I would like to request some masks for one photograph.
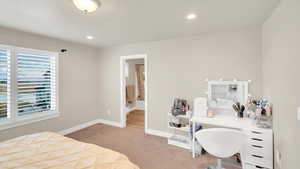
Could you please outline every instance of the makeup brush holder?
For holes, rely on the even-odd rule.
[[[244,111],[241,111],[237,112],[239,118],[243,118],[244,116]]]

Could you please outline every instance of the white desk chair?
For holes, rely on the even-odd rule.
[[[228,158],[232,156],[237,153],[241,153],[241,158],[243,162],[243,149],[246,137],[246,135],[240,131],[232,129],[220,128],[212,128],[210,129],[205,129],[198,131],[195,135],[198,141],[205,150],[209,153],[217,157],[222,158]],[[216,167],[214,168],[218,169],[222,169],[221,159],[218,159],[218,163]],[[211,168],[213,169],[213,167],[209,167]]]

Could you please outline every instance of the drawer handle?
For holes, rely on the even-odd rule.
[[[255,155],[251,155],[254,157],[259,158],[263,158],[263,156]]]
[[[259,141],[264,141],[261,139],[255,138],[251,138],[252,140]]]
[[[257,134],[262,134],[262,132],[255,131],[251,131],[252,133]]]
[[[263,169],[264,167],[259,166],[255,166],[255,168]]]
[[[261,148],[263,148],[263,146],[256,145],[252,145],[252,147]]]

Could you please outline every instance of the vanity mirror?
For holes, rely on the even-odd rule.
[[[237,80],[229,81],[224,81],[221,80],[217,81],[208,81],[208,97],[209,105],[211,108],[226,109],[232,109],[232,105],[237,102],[238,102],[243,105],[247,104],[248,94],[248,81],[235,81]]]

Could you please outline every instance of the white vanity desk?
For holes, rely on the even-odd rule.
[[[217,115],[211,118],[207,117],[192,117],[193,130],[192,147],[192,153],[195,158],[195,128],[196,124],[201,124],[212,125],[217,127],[226,128],[238,129],[246,133],[247,137],[244,159],[245,160],[241,159],[245,169],[273,169],[273,133],[272,129],[267,129],[259,128],[255,126],[254,120],[247,118],[239,118],[234,116],[226,115]]]

